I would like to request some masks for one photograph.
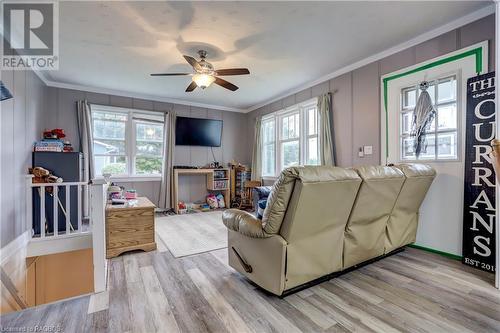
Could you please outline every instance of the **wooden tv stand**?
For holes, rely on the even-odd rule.
[[[230,173],[229,169],[224,168],[214,169],[209,168],[197,169],[189,169],[173,168],[173,192],[175,207],[174,206],[175,213],[179,214],[178,204],[179,200],[178,196],[179,182],[179,176],[202,175],[206,175],[207,181],[207,190],[210,192],[219,192],[223,194],[226,208],[230,208]],[[227,186],[223,188],[217,188],[214,183],[218,180],[227,180]],[[215,173],[220,171],[225,173],[225,177],[216,178]]]

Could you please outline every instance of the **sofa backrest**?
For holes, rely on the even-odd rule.
[[[384,166],[364,166],[356,169],[362,180],[355,202],[345,229],[345,236],[343,254],[343,270],[370,259],[384,254],[386,233],[386,226],[405,179],[403,172],[394,167]]]
[[[419,209],[436,175],[435,171],[431,166],[422,164],[403,164],[395,166],[405,174],[405,180],[387,224],[385,248],[385,253],[388,253],[402,246],[415,242],[418,223],[418,215]]]
[[[292,194],[298,174],[297,168],[287,168],[281,172],[279,177],[272,186],[272,190],[268,197],[267,205],[264,211],[262,219],[262,223],[264,231],[269,234],[277,234],[279,231],[288,206],[288,203]]]
[[[287,243],[285,290],[334,272],[342,270],[367,260],[372,259],[415,241],[419,208],[435,176],[435,172],[430,166],[415,164],[392,167],[384,166],[368,166],[355,169],[321,166],[294,167],[285,169],[273,186],[263,218],[263,229],[268,234],[279,234]]]
[[[341,269],[343,237],[343,232],[360,184],[361,180],[355,171],[343,168],[322,166],[318,167],[311,166],[295,168],[296,179],[292,194],[289,200],[287,209],[282,222],[279,233],[287,242],[287,284],[299,284],[324,275],[324,271],[333,271]]]

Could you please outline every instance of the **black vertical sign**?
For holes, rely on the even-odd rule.
[[[495,73],[491,72],[468,79],[467,84],[466,131],[465,156],[464,201],[463,237],[463,263],[486,271],[495,272],[495,267],[495,174],[488,154],[491,152],[490,141],[495,138]]]

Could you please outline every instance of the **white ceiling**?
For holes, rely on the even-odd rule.
[[[486,2],[469,1],[420,2],[167,2],[144,1],[140,2],[60,2],[60,70],[43,73],[49,81],[145,95],[240,109],[246,109],[254,105],[268,101],[284,93],[369,56],[392,47],[490,4]],[[195,56],[199,48],[208,50],[208,60],[217,68],[248,67],[252,75],[224,77],[241,88],[234,93],[215,85],[203,90],[197,89],[192,93],[183,92],[190,81],[190,77],[149,77],[150,73],[160,72],[191,71],[181,54]]]

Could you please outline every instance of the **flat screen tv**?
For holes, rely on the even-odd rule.
[[[217,147],[221,147],[222,125],[222,120],[202,119],[198,118],[178,117],[176,119],[176,145],[202,146]]]

